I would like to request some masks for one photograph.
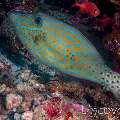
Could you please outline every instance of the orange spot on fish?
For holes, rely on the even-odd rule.
[[[34,20],[30,18],[26,18],[26,16],[22,16],[22,14],[20,17],[30,21],[33,22],[34,22]]]
[[[61,45],[59,45],[58,48],[62,49],[64,47]]]

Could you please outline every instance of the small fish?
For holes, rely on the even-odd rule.
[[[112,25],[114,24],[114,20],[111,18],[107,16],[104,16],[100,19],[99,20],[100,25],[101,25],[105,27],[109,25],[113,26]]]
[[[73,4],[72,8],[73,7],[79,7],[80,11],[84,13],[86,13],[91,16],[94,17],[98,17],[96,16],[100,15],[100,11],[96,5],[95,3],[91,2],[90,2],[87,0],[86,1],[81,3],[77,3]]]
[[[51,16],[49,16],[41,12],[36,13],[36,16],[40,16],[42,21],[42,25],[35,22],[35,15],[31,13],[27,13],[23,14],[20,12],[10,12],[8,15],[10,21],[15,27],[16,33],[19,38],[21,42],[26,48],[35,58],[38,62],[40,64],[45,64],[51,67],[53,67],[59,71],[69,75],[98,83],[108,87],[116,96],[116,97],[120,98],[119,94],[120,88],[119,89],[120,83],[120,74],[111,70],[105,63],[103,59],[100,55],[98,51],[96,49],[86,37],[79,31],[75,28],[59,20],[58,20]],[[35,35],[40,36],[38,41],[36,41],[33,36],[37,36]],[[45,37],[41,36],[42,33],[45,33]]]

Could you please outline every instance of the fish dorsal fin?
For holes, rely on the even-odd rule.
[[[79,3],[90,2],[90,0],[85,0],[81,1],[79,0],[75,0],[76,3]]]
[[[79,9],[82,5],[83,7],[83,3],[86,3],[91,1],[87,0],[82,1],[76,0],[74,4],[73,3],[72,7],[79,7]]]

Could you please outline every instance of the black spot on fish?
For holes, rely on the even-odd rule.
[[[34,39],[34,42],[36,45],[39,40],[39,36],[36,35]]]
[[[34,43],[36,44],[41,41],[45,41],[46,39],[46,33],[45,32],[41,32],[41,34],[35,35],[34,38]]]

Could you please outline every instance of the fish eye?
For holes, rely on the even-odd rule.
[[[36,16],[38,17],[35,17],[35,23],[38,25],[42,25],[42,20],[40,16]]]
[[[94,14],[98,14],[98,12],[96,8],[94,11]]]

